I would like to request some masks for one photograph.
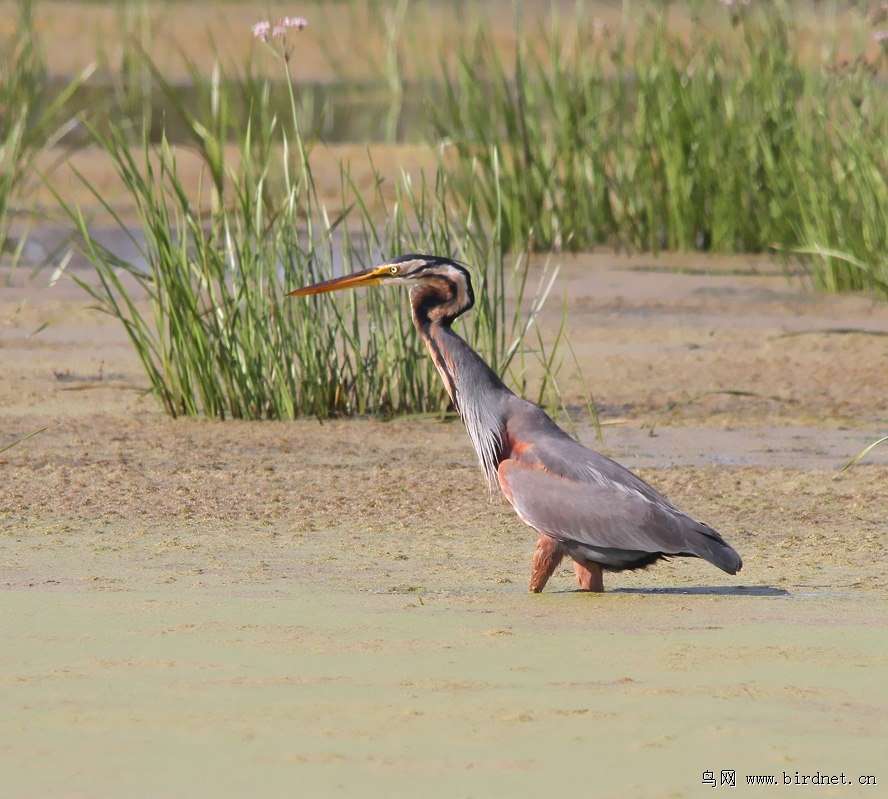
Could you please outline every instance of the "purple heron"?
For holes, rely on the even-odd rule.
[[[700,557],[732,575],[742,567],[741,557],[714,529],[688,516],[636,475],[614,461],[578,443],[537,406],[516,396],[484,361],[451,327],[453,321],[473,307],[474,296],[470,274],[462,264],[442,256],[404,254],[373,268],[292,291],[288,296],[303,296],[351,288],[387,284],[408,286],[413,321],[467,430],[491,489],[497,484],[522,521],[538,532],[529,591],[539,593],[565,556],[571,557],[581,590],[603,592],[603,572],[644,568],[663,558],[677,556]]]

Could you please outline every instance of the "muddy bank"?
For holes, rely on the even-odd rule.
[[[534,533],[522,525],[502,498],[488,495],[460,426],[429,421],[304,423],[227,423],[172,421],[146,414],[133,420],[107,415],[70,420],[6,454],[1,511],[4,549],[0,578],[9,588],[141,589],[176,583],[200,589],[260,584],[281,587],[292,581],[351,591],[399,590],[405,586],[425,591],[526,590]],[[833,469],[760,465],[728,466],[724,464],[638,468],[631,453],[636,444],[609,432],[605,451],[627,463],[678,504],[724,532],[746,561],[739,582],[700,561],[679,559],[642,572],[609,576],[607,587],[753,586],[814,593],[883,595],[887,586],[883,567],[888,490],[884,465],[861,465],[835,481]],[[574,588],[571,570],[558,572],[553,589]],[[656,441],[688,442],[701,436],[687,432],[675,438],[666,430]]]

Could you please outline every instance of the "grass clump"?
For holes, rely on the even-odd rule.
[[[66,118],[65,106],[69,99],[88,78],[95,67],[89,67],[71,80],[61,92],[51,93],[42,54],[34,30],[34,0],[20,0],[13,33],[0,49],[0,165],[0,255],[5,250],[13,251],[13,268],[26,242],[26,233],[13,245],[10,233],[15,216],[22,212],[29,179],[35,160],[40,153],[56,145],[77,122],[76,118]]]
[[[177,105],[207,170],[210,203],[195,201],[177,169],[175,148],[164,138],[153,146],[146,123],[140,145],[132,142],[132,129],[109,121],[92,134],[108,154],[137,212],[140,236],[96,189],[92,193],[141,254],[137,261],[126,262],[94,240],[88,219],[56,194],[73,223],[99,280],[72,277],[95,299],[97,307],[122,321],[140,358],[155,396],[167,414],[251,419],[364,414],[443,413],[449,402],[430,360],[426,358],[401,296],[395,293],[355,293],[297,300],[284,298],[286,290],[368,266],[400,252],[421,251],[450,255],[476,266],[480,301],[464,335],[500,373],[522,381],[523,355],[542,296],[524,314],[527,259],[508,260],[499,241],[501,226],[479,227],[472,208],[456,214],[447,177],[440,169],[432,183],[413,186],[405,178],[392,205],[385,202],[378,173],[373,190],[359,192],[346,165],[340,166],[342,211],[332,218],[320,200],[310,167],[314,139],[301,136],[296,91],[288,80],[290,117],[282,120],[269,111],[274,87],[226,80],[218,73],[205,87],[208,97],[192,106]],[[538,399],[558,398],[553,379],[557,343],[541,355],[546,376],[539,388]],[[235,118],[232,94],[254,85],[250,117],[245,123]],[[507,313],[506,290],[515,298]]]
[[[435,108],[436,128],[456,149],[455,183],[464,198],[494,213],[502,202],[504,248],[583,250],[601,244],[629,249],[758,252],[775,245],[809,259],[819,286],[832,290],[878,288],[888,293],[888,227],[883,213],[888,201],[888,105],[884,87],[885,45],[876,60],[860,58],[842,64],[829,52],[819,64],[803,63],[796,31],[788,11],[734,5],[721,26],[702,16],[693,20],[689,36],[669,31],[668,11],[648,6],[633,29],[628,18],[620,30],[610,30],[576,15],[574,36],[565,38],[557,19],[530,35],[518,31],[514,65],[503,61],[490,33],[482,28],[458,47],[457,70],[446,82],[444,102]]]

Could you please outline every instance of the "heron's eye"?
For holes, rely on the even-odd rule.
[[[399,266],[393,265],[389,267],[390,271],[391,274],[394,275],[398,274],[399,270]]]

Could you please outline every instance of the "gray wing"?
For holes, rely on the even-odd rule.
[[[743,566],[740,557],[715,530],[685,514],[641,479],[617,463],[581,445],[561,430],[539,409],[527,402],[523,420],[508,425],[510,438],[527,443],[513,448],[518,454],[501,462],[498,471],[499,481],[504,493],[523,520],[534,528],[570,545],[575,543],[591,560],[613,568],[627,568],[652,562],[651,555],[687,555],[700,557],[729,573],[734,574]]]

